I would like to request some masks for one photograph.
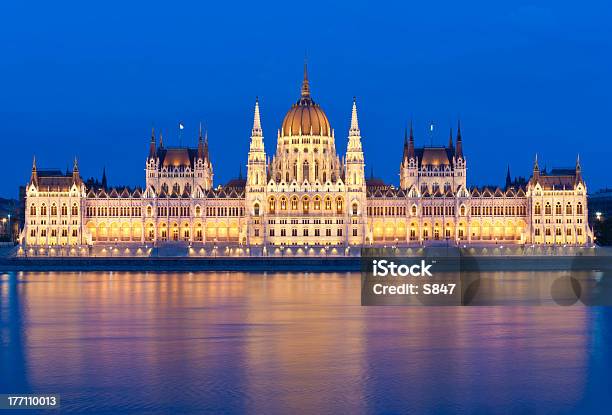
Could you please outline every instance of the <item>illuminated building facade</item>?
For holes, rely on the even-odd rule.
[[[26,192],[26,220],[21,235],[21,244],[31,247],[72,246],[91,249],[110,245],[141,246],[240,247],[252,253],[274,254],[299,247],[302,252],[340,251],[348,247],[425,245],[441,243],[472,244],[550,244],[586,245],[592,243],[592,234],[587,224],[587,191],[578,159],[574,169],[540,171],[536,158],[530,180],[514,182],[508,177],[505,188],[468,188],[467,167],[460,127],[450,135],[448,145],[416,147],[412,129],[406,132],[400,166],[400,185],[395,187],[365,176],[365,162],[356,104],[353,100],[346,156],[341,159],[336,151],[335,134],[325,113],[312,97],[305,67],[300,98],[288,111],[277,134],[275,154],[269,159],[265,151],[259,104],[255,104],[246,175],[221,186],[213,187],[213,166],[208,148],[208,138],[200,131],[197,147],[164,147],[162,136],[151,135],[145,167],[146,179],[144,188],[109,188],[105,182],[83,182],[76,160],[72,172],[38,171],[34,161]]]

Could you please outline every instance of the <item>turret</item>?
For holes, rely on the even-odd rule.
[[[200,122],[199,128],[198,147],[197,156],[198,160],[204,160],[205,156],[204,147],[204,141],[202,133],[202,126]]]
[[[416,158],[415,151],[414,134],[411,120],[410,125],[409,136],[407,128],[405,131],[404,138],[404,151],[403,158],[400,169],[400,187],[407,189],[416,184],[417,178],[418,163]]]
[[[534,181],[536,182],[539,180],[540,172],[538,161],[538,156],[536,152],[535,158],[532,176],[533,176]]]
[[[101,181],[101,185],[104,190],[106,190],[108,189],[107,184],[107,178],[105,170],[105,167],[103,167],[103,172]]]
[[[267,178],[266,169],[266,158],[263,139],[258,98],[256,98],[252,130],[248,157],[247,180],[247,185],[253,187],[253,186],[257,187],[264,186]]]
[[[457,158],[459,158],[463,159],[463,154],[462,141],[461,130],[460,121],[458,121],[457,137],[456,142],[456,149],[455,154]]]
[[[30,183],[36,185],[37,187],[38,183],[38,179],[36,163],[36,158],[34,155],[33,160],[32,169],[31,174]]]
[[[580,157],[578,153],[576,161],[575,173],[576,179],[576,183],[579,183],[583,181],[582,176],[581,170]]]
[[[79,183],[80,181],[80,177],[78,165],[78,161],[76,157],[75,156],[72,173],[73,183]]]
[[[364,163],[364,156],[362,148],[361,138],[356,104],[356,99],[354,96],[353,101],[350,127],[349,132],[347,150],[344,166],[345,166],[345,180],[348,185],[361,187],[365,186]]]
[[[507,171],[505,187],[507,189],[511,187],[512,183],[510,171],[510,167],[508,164]]]
[[[154,128],[152,128],[149,150],[149,159],[154,159],[156,156],[156,144]]]

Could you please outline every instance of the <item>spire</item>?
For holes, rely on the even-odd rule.
[[[103,167],[103,172],[101,181],[101,185],[104,190],[107,190],[107,179],[105,169],[105,167]]]
[[[202,132],[202,124],[200,121],[199,128],[198,145],[197,156],[199,160],[203,160],[204,158],[204,146]]]
[[[79,173],[78,162],[77,157],[75,156],[73,165],[73,169],[72,173],[73,181],[76,182],[78,181],[80,177]]]
[[[239,165],[239,172],[238,179],[242,180],[243,176],[242,178],[242,165]]]
[[[163,139],[162,133],[160,131],[159,140],[159,148],[163,149],[164,148]]]
[[[151,159],[155,158],[156,154],[156,144],[154,128],[152,128],[151,138],[150,143],[149,154],[149,158]]]
[[[301,97],[309,99],[310,98],[310,94],[309,81],[308,77],[307,62],[305,58],[304,65],[304,72],[302,85],[301,90]]]
[[[351,123],[350,128],[349,135],[353,136],[360,135],[360,131],[358,123],[358,119],[356,103],[356,97],[353,97],[353,103],[352,110]]]
[[[575,173],[577,182],[582,181],[581,170],[580,158],[579,154],[577,155]]]
[[[448,148],[452,151],[454,150],[453,137],[453,131],[452,127],[450,128],[449,141]]]
[[[31,179],[30,178],[31,183],[37,184],[37,175],[36,158],[34,154],[32,166]]]
[[[510,172],[510,168],[509,163],[507,168],[506,183],[506,189],[510,188],[512,184],[511,176]]]
[[[463,158],[462,140],[461,131],[460,120],[458,120],[457,135],[456,144],[456,148],[455,153],[457,157]]]
[[[415,158],[414,141],[413,128],[412,121],[411,119],[410,126],[409,146],[408,149],[408,157],[411,158]]]
[[[539,172],[538,155],[536,152],[535,157],[534,165],[533,169],[534,171],[538,171]]]
[[[252,136],[255,137],[255,136],[260,137],[262,136],[262,131],[259,106],[258,99],[258,97],[256,97],[256,100],[254,114],[254,118],[252,132]]]

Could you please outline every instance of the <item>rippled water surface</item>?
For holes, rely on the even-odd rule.
[[[62,413],[152,414],[241,412],[262,413],[491,413],[610,413],[612,409],[612,309],[579,306],[421,307],[360,307],[360,279],[358,274],[269,274],[217,273],[177,274],[91,273],[30,273],[1,275],[0,289],[0,392],[61,393]],[[523,279],[510,274],[507,285],[520,292]]]

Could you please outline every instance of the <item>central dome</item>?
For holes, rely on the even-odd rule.
[[[297,103],[292,106],[285,116],[282,126],[282,136],[299,135],[330,136],[331,130],[330,124],[327,117],[321,107],[313,101],[310,95],[309,84],[306,65],[304,67],[304,78],[301,91],[301,96]]]

